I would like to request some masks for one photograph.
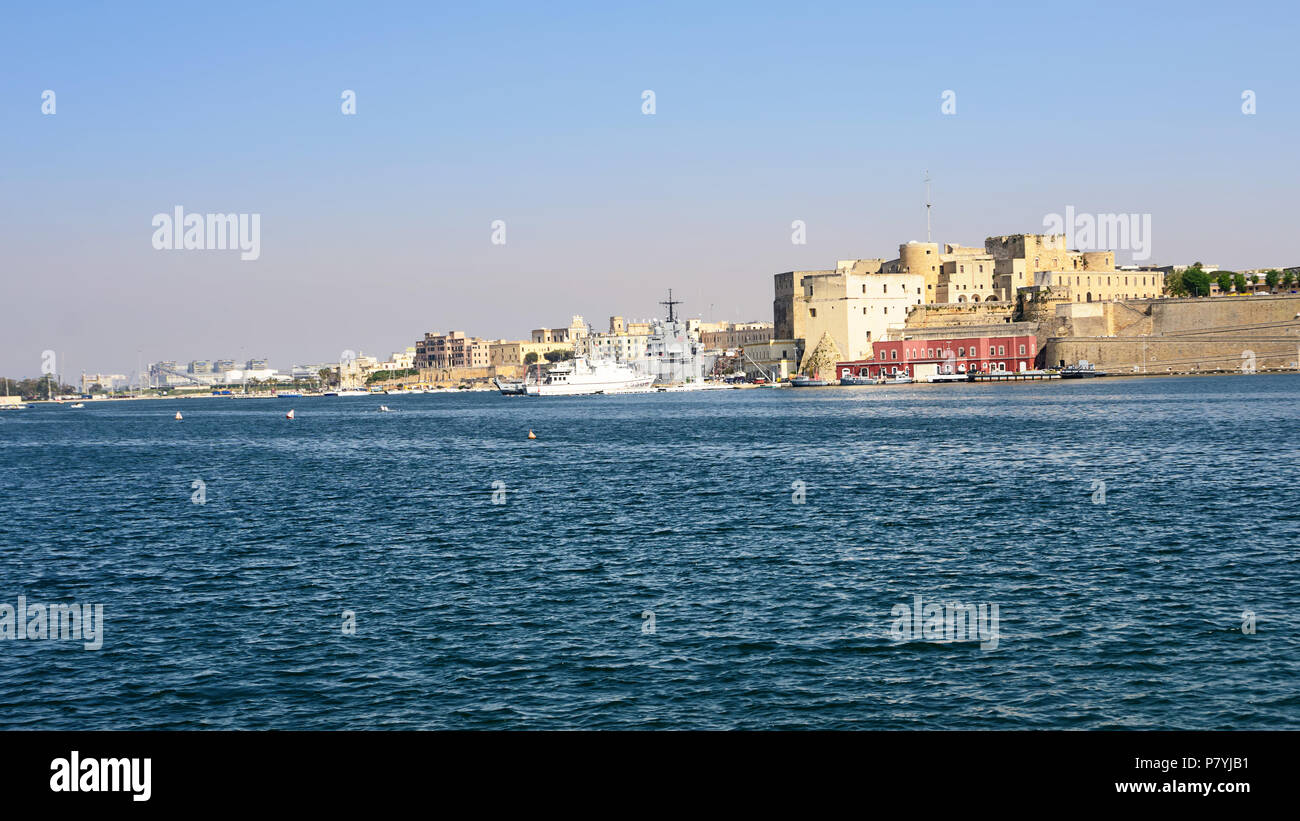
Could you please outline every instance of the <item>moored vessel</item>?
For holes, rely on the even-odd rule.
[[[789,380],[790,387],[823,387],[828,385],[828,381],[800,374],[793,377]]]
[[[878,384],[877,380],[865,375],[846,375],[840,378],[840,386],[866,386]]]
[[[625,364],[608,361],[589,361],[582,355],[571,360],[557,364],[536,383],[530,383],[525,387],[528,396],[583,395],[601,393],[610,394],[648,389],[654,380],[655,376],[642,374]]]
[[[502,395],[525,395],[527,392],[527,383],[523,380],[503,380],[498,377],[494,377],[493,382],[496,386]]]
[[[1108,375],[1103,372],[1097,371],[1092,363],[1085,360],[1080,360],[1077,364],[1064,367],[1060,371],[1060,378],[1067,379],[1076,379],[1101,377]]]

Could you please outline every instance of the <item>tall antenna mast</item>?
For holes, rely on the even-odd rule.
[[[659,303],[668,306],[668,320],[670,323],[675,321],[674,306],[677,305],[682,304],[681,301],[672,300],[672,290],[669,288],[668,295],[668,300]]]
[[[924,180],[926,187],[926,199],[925,203],[927,222],[927,243],[931,243],[931,212],[932,204],[930,200],[930,183],[931,179],[927,169]]]

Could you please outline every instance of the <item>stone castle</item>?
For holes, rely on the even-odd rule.
[[[826,349],[828,337],[845,361],[871,358],[873,342],[951,334],[955,328],[977,336],[1025,334],[1038,337],[1038,367],[1058,367],[1084,359],[1115,372],[1172,373],[1233,369],[1247,359],[1252,369],[1296,367],[1300,359],[1300,295],[1165,299],[1165,269],[1115,266],[1114,252],[1069,250],[1061,234],[1015,234],[986,238],[983,247],[913,241],[900,245],[897,259],[842,259],[834,269],[783,272],[774,275],[773,340],[746,350],[757,370],[785,376],[808,367],[812,348]]]

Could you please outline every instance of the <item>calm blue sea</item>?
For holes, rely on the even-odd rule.
[[[985,385],[879,387],[534,399],[480,393],[405,397],[111,402],[0,412],[0,603],[103,604],[103,648],[92,651],[75,640],[0,639],[0,727],[56,729],[233,728],[1235,728],[1300,728],[1300,511],[1297,501],[1300,376],[1257,375]],[[997,646],[904,633],[894,606],[928,602],[998,606]]]

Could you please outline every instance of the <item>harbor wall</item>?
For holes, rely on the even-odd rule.
[[[494,377],[505,379],[518,379],[523,377],[526,370],[525,366],[492,366],[494,367],[432,368],[421,369],[417,377],[408,378],[402,381],[408,383],[422,383],[442,387],[454,387],[460,384],[470,382],[485,382]]]
[[[1141,373],[1185,373],[1209,371],[1296,370],[1300,362],[1300,295],[1280,295],[1177,299],[1084,304],[1070,303],[1056,306],[1056,317],[1040,321],[1040,333],[1046,337],[1040,366],[1054,367],[1084,359],[1107,371]]]

